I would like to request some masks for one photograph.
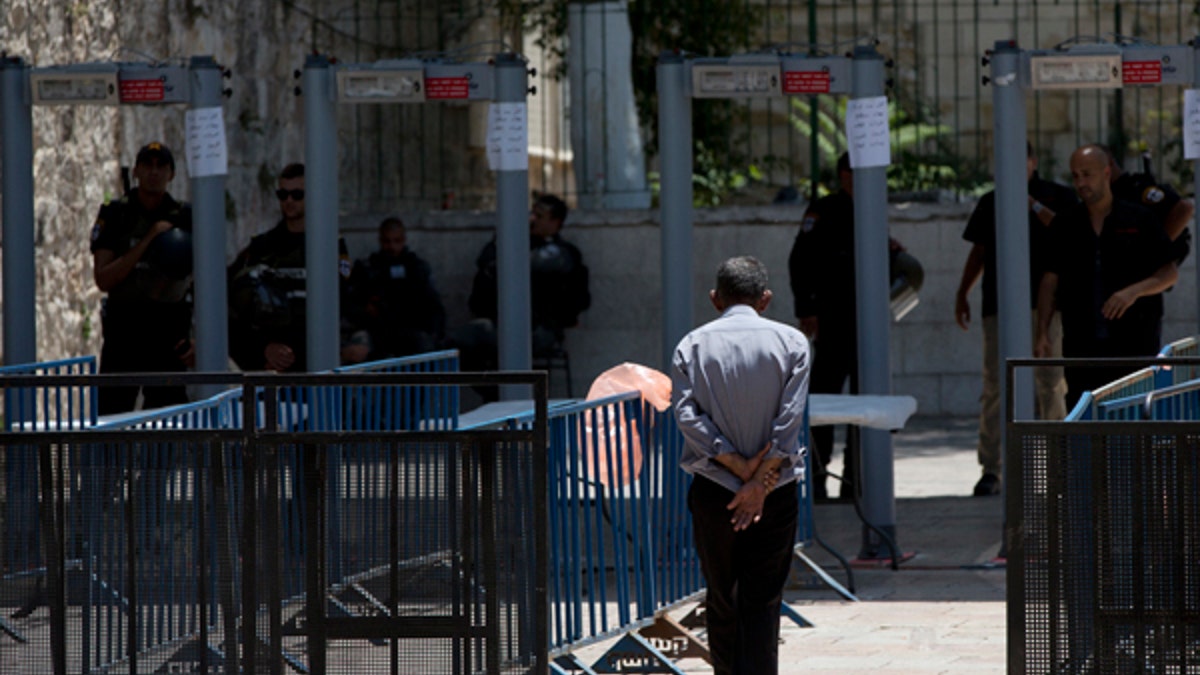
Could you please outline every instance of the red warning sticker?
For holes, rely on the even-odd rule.
[[[469,95],[469,79],[465,77],[428,77],[424,79],[426,99],[467,99]]]
[[[121,102],[159,102],[163,100],[165,91],[163,79],[120,80],[119,85],[120,98]]]
[[[1158,61],[1127,61],[1122,63],[1123,84],[1156,84],[1162,82],[1162,63]]]
[[[788,94],[809,94],[830,93],[830,73],[824,71],[786,71],[783,75],[783,93]]]

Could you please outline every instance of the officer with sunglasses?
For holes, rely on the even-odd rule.
[[[241,369],[249,371],[303,372],[306,368],[306,272],[305,249],[305,180],[303,163],[292,163],[282,170],[275,193],[280,205],[281,219],[273,228],[252,238],[249,244],[238,256],[228,270],[230,347],[231,356]],[[343,288],[350,272],[350,262],[345,241],[339,238],[339,272]],[[360,350],[365,358],[367,347],[362,344]]]

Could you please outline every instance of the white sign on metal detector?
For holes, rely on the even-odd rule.
[[[1079,54],[1055,52],[1051,53],[1031,53],[1030,58],[1030,85],[1032,89],[1039,90],[1118,88],[1122,87],[1122,56],[1119,51],[1107,53],[1089,53]]]
[[[115,66],[109,66],[102,69],[66,68],[57,68],[35,69],[30,72],[30,84],[33,104],[45,105],[89,104],[98,105],[116,105],[120,102],[118,96],[118,74]]]
[[[712,61],[696,60],[691,67],[692,98],[723,98],[777,96],[781,94],[781,68],[777,57],[773,62],[753,63],[734,63],[727,61]]]
[[[415,61],[381,61],[367,65],[351,65],[338,67],[336,74],[337,102],[344,103],[420,103],[426,100],[424,65]]]

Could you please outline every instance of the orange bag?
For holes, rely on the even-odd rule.
[[[619,475],[615,486],[624,486],[637,479],[642,468],[643,459],[639,433],[636,427],[628,427],[629,420],[619,419],[614,409],[609,409],[592,416],[585,416],[582,428],[582,443],[584,466],[589,475],[598,464],[598,475],[593,476],[601,485],[609,486],[611,481],[609,474],[609,458],[604,456],[596,458],[597,447],[593,444],[598,432],[606,435],[600,449],[613,453],[612,463]],[[626,362],[609,369],[596,378],[589,389],[586,400],[595,400],[630,391],[640,392],[642,398],[661,413],[670,407],[672,385],[669,377],[664,373],[642,365]],[[594,430],[591,422],[603,414],[602,422],[606,430]]]

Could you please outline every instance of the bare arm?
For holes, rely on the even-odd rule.
[[[1178,237],[1193,219],[1194,211],[1194,204],[1192,200],[1188,199],[1182,199],[1174,205],[1168,214],[1164,222],[1164,229],[1169,239],[1173,241]]]
[[[777,456],[769,459],[761,459],[770,448],[770,442],[751,460],[756,466],[750,475],[743,477],[744,482],[726,508],[732,512],[731,521],[735,531],[743,530],[760,520],[766,497],[774,487],[778,478],[782,458]]]
[[[817,339],[819,331],[819,320],[817,316],[804,316],[798,318],[798,328],[808,337],[810,341]]]
[[[1044,204],[1029,196],[1028,199],[1029,203],[1029,207],[1037,219],[1044,226],[1049,226],[1057,213]]]
[[[1174,285],[1178,277],[1178,271],[1175,261],[1170,261],[1159,268],[1151,276],[1124,288],[1112,294],[1106,301],[1102,308],[1102,313],[1105,318],[1110,320],[1120,318],[1139,298],[1163,292]]]
[[[1051,272],[1046,272],[1042,277],[1038,291],[1036,338],[1034,348],[1034,355],[1038,357],[1044,357],[1051,355],[1051,347],[1049,337],[1049,330],[1055,308],[1055,297],[1058,281],[1058,274]]]
[[[99,290],[106,292],[110,290],[126,278],[132,271],[144,254],[155,237],[173,227],[172,223],[165,221],[158,221],[152,227],[148,233],[132,248],[121,256],[116,256],[113,250],[99,248],[93,253],[94,275],[94,280]]]
[[[984,247],[979,244],[974,244],[971,249],[965,262],[955,300],[955,313],[956,321],[962,330],[967,330],[970,322],[970,309],[967,296],[982,275],[984,263]]]

